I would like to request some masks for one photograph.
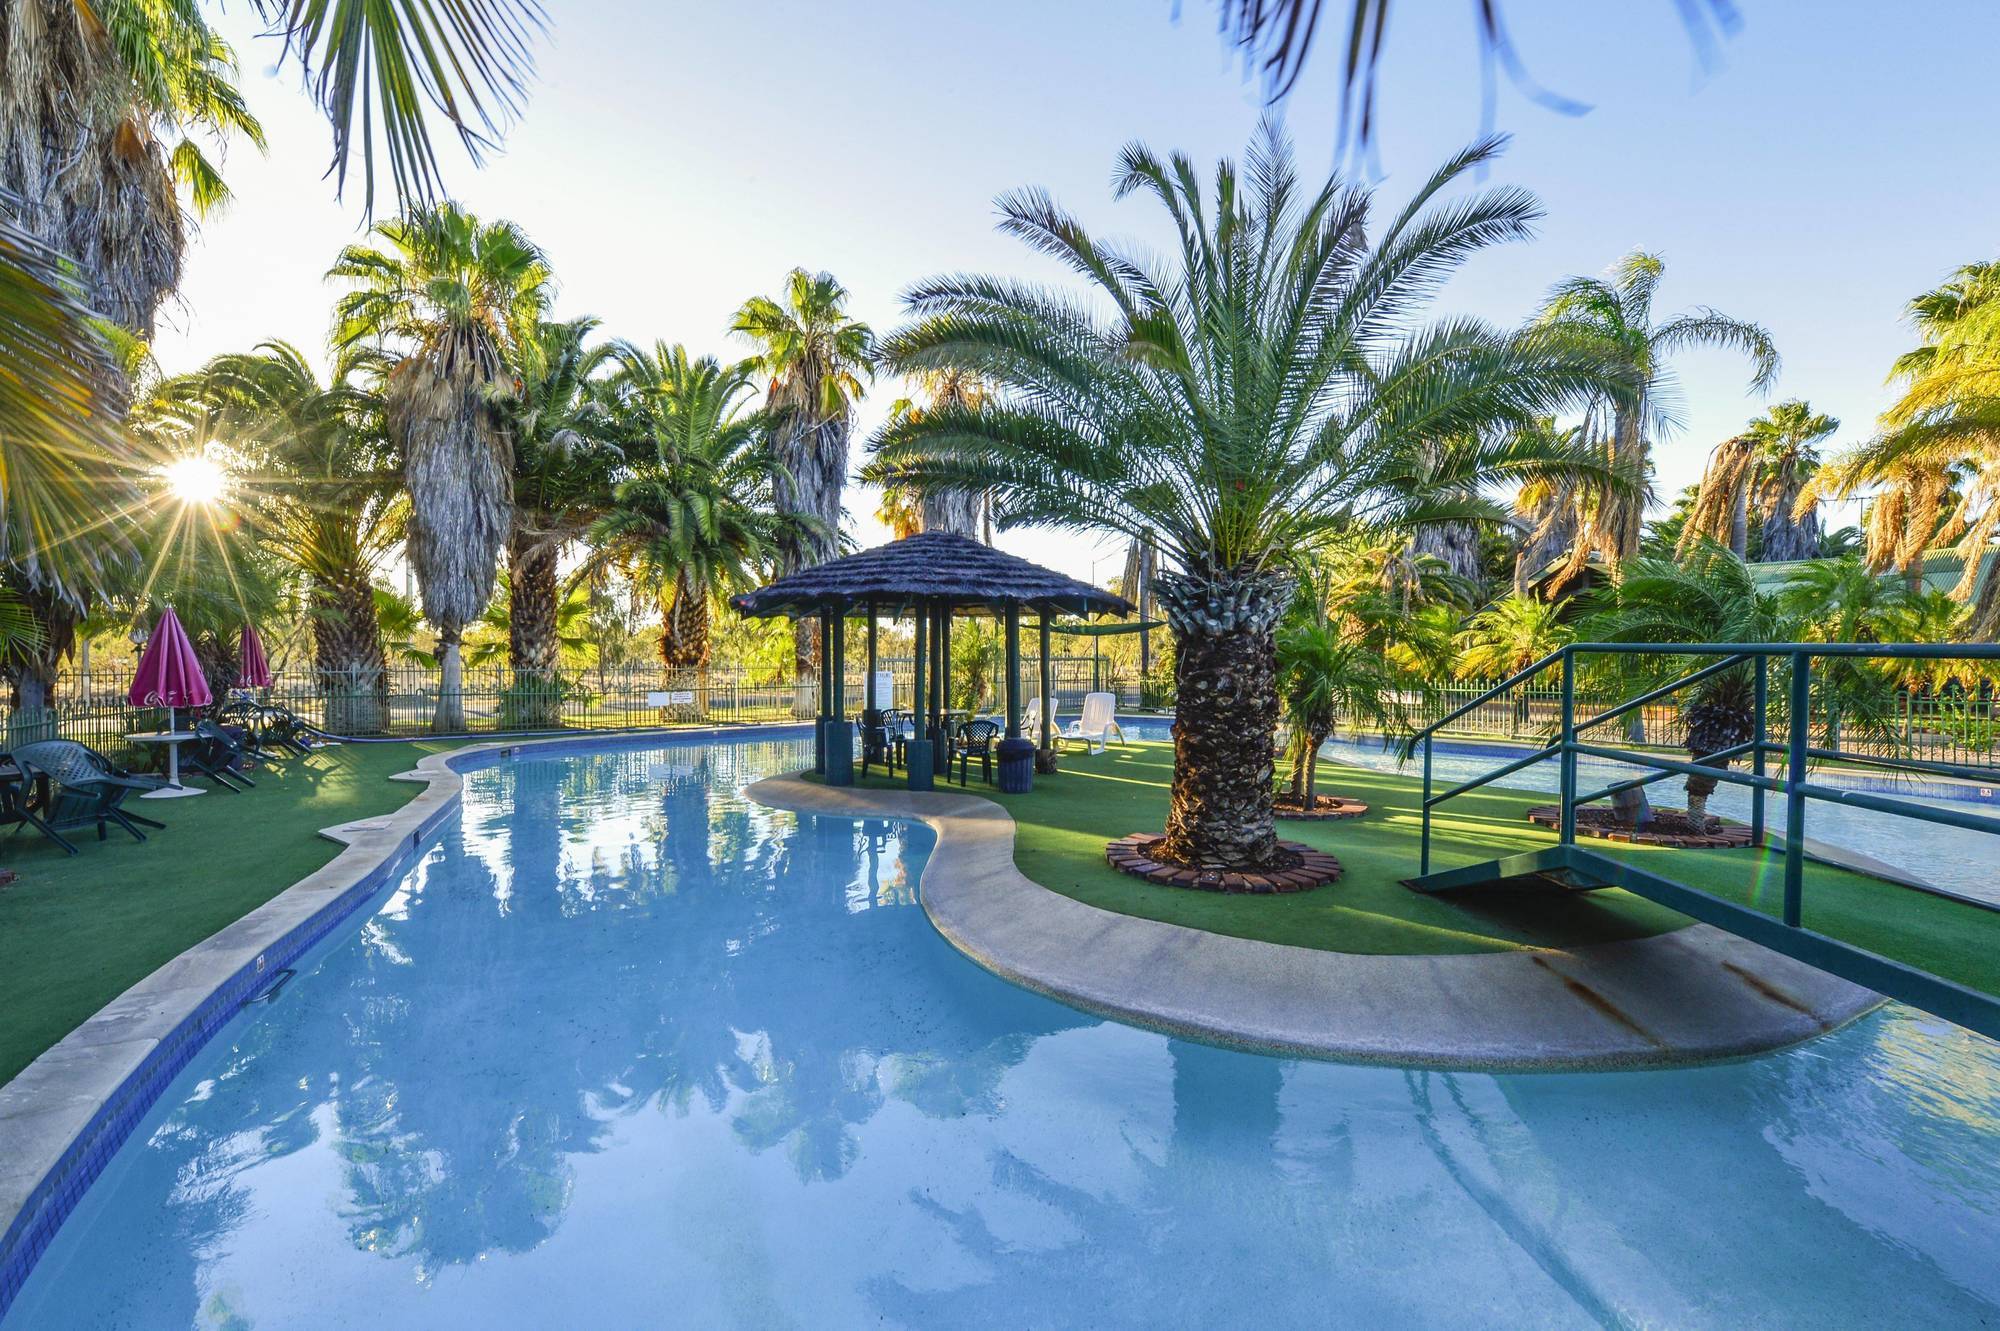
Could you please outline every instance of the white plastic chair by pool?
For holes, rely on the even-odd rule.
[[[1127,741],[1115,717],[1115,696],[1109,692],[1093,692],[1085,695],[1081,716],[1063,729],[1057,737],[1059,747],[1066,744],[1083,744],[1091,754],[1105,750],[1108,737],[1114,736],[1121,745]]]

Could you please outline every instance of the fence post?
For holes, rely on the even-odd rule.
[[[1755,659],[1754,688],[1754,741],[1756,746],[1752,751],[1752,773],[1759,778],[1766,776],[1766,752],[1764,746],[1768,738],[1768,656],[1758,655]],[[1759,786],[1752,789],[1751,846],[1761,848],[1766,844],[1766,791]]]
[[[1574,697],[1574,659],[1570,650],[1565,648],[1560,661],[1561,676],[1560,687],[1560,730],[1562,743],[1560,776],[1561,790],[1560,844],[1567,846],[1575,844],[1575,815],[1576,773]]]
[[[1803,781],[1809,743],[1810,674],[1809,655],[1803,651],[1793,651],[1788,720],[1789,732],[1786,784],[1787,827],[1785,840],[1786,856],[1784,879],[1783,921],[1787,926],[1798,927],[1802,919],[1802,887],[1804,852],[1805,797],[1800,787]]]

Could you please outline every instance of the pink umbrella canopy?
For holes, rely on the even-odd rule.
[[[141,655],[128,699],[133,706],[206,707],[212,700],[212,695],[190,640],[172,608],[168,606],[155,627]]]
[[[267,657],[259,636],[253,625],[246,623],[242,631],[240,652],[241,664],[238,687],[256,689],[270,688],[272,682]]]

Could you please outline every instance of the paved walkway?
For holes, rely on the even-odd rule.
[[[789,775],[751,785],[749,795],[768,806],[840,817],[889,817],[925,822],[939,838],[922,877],[921,898],[932,922],[955,947],[991,971],[1071,1005],[1152,1029],[1271,1052],[1436,1068],[1591,1070],[1680,1064],[1763,1052],[1814,1037],[1864,1014],[1881,1001],[1878,995],[1706,924],[1640,940],[1554,950],[1444,956],[1344,954],[1242,939],[1106,911],[1044,888],[1020,873],[1013,863],[1013,820],[1000,806],[979,796],[828,787]]]

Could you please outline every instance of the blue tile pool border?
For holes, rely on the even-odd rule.
[[[290,929],[220,983],[165,1035],[101,1103],[27,1197],[0,1239],[0,1318],[4,1318],[36,1264],[79,1201],[169,1085],[206,1044],[276,972],[292,963],[358,914],[362,907],[402,877],[427,849],[431,837],[462,805],[462,786],[400,831],[395,847],[316,912]],[[786,724],[565,736],[554,739],[501,740],[435,756],[440,766],[459,778],[517,757],[541,759],[637,748],[654,749],[699,742],[796,739],[812,734],[810,725]],[[421,791],[388,819],[408,814],[425,792]],[[434,781],[437,772],[419,761],[415,769]]]

